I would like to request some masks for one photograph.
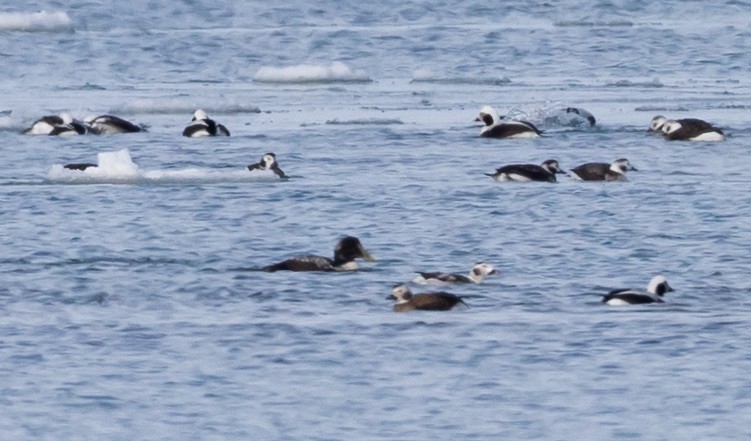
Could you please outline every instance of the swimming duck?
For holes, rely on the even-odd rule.
[[[675,140],[692,141],[721,141],[725,139],[724,134],[721,129],[715,127],[703,120],[692,118],[672,120],[666,120],[662,126],[663,137],[667,140],[671,141]]]
[[[85,119],[84,123],[88,126],[92,133],[102,135],[109,134],[132,133],[145,131],[145,129],[122,118],[112,115],[108,115],[93,116]]]
[[[67,113],[62,113],[59,115],[50,115],[44,116],[33,123],[28,129],[24,130],[24,134],[34,135],[67,136],[83,135],[87,133],[87,128],[83,123],[73,118]]]
[[[602,302],[611,306],[618,306],[638,304],[659,303],[665,302],[662,298],[667,292],[674,292],[673,288],[669,286],[668,282],[664,276],[659,275],[653,277],[649,283],[646,292],[629,289],[616,289],[603,296]]]
[[[646,131],[662,134],[662,129],[664,124],[667,120],[666,116],[660,115],[655,115],[650,122],[649,129]]]
[[[263,271],[272,272],[283,270],[294,271],[351,271],[356,270],[358,266],[354,259],[361,258],[370,261],[374,260],[370,254],[365,250],[358,238],[351,236],[347,236],[339,240],[334,250],[334,258],[332,259],[321,256],[313,255],[306,255],[294,257],[272,265],[263,268]]]
[[[500,138],[534,138],[539,136],[543,133],[536,128],[532,123],[526,121],[502,120],[495,109],[490,106],[484,106],[480,111],[479,115],[474,121],[481,121],[485,124],[481,130],[481,137]]]
[[[572,169],[573,177],[584,181],[626,181],[625,171],[638,171],[626,158],[622,158],[613,162],[612,164],[596,162],[583,164]]]
[[[482,282],[486,276],[491,275],[498,274],[498,271],[490,264],[481,262],[474,265],[468,275],[452,273],[434,272],[418,272],[419,276],[415,278],[412,282],[418,284],[437,284],[460,283],[473,283],[478,284]]]
[[[183,136],[190,137],[221,136],[231,136],[227,128],[221,124],[216,123],[213,119],[209,118],[207,114],[201,109],[197,109],[194,113],[191,122],[183,131]]]
[[[279,167],[274,153],[266,153],[261,159],[258,163],[252,164],[247,166],[249,171],[258,170],[270,170],[274,172],[279,178],[285,178],[287,177],[284,173]]]
[[[504,166],[497,169],[495,173],[491,174],[484,174],[498,181],[512,181],[527,182],[532,181],[557,182],[555,174],[566,174],[561,169],[557,160],[550,159],[545,161],[541,165],[531,164],[513,164]]]
[[[391,295],[386,298],[397,301],[393,308],[394,312],[407,312],[417,310],[447,311],[452,309],[458,305],[466,306],[461,297],[445,292],[437,292],[417,294],[413,294],[407,286],[403,285],[397,285],[393,290]]]

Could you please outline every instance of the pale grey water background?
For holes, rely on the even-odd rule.
[[[564,2],[542,4],[469,2],[401,3],[292,2],[282,5],[222,1],[160,4],[138,0],[114,6],[108,2],[34,2],[4,7],[0,19],[0,135],[5,159],[0,164],[0,218],[3,226],[0,289],[0,439],[217,440],[745,439],[751,435],[749,257],[751,203],[749,159],[749,2]],[[478,259],[495,263],[502,274],[482,285],[451,289],[468,297],[468,311],[396,315],[385,298],[394,283],[410,280],[418,270],[466,271]],[[482,104],[537,111],[555,103],[585,107],[598,117],[594,129],[546,127],[546,136],[536,140],[483,140],[473,120]],[[565,167],[626,156],[639,169],[623,184],[580,183],[564,178],[557,184],[497,184],[482,174],[504,164],[557,158]],[[53,164],[96,160],[96,154],[125,148],[146,172],[186,172],[188,177],[114,184],[47,180]],[[338,237],[354,233],[378,260],[354,274],[266,274],[256,269],[302,251],[329,255]],[[151,127],[147,134],[56,139],[17,133],[40,115],[66,111],[80,118],[95,113],[114,113]],[[724,143],[668,143],[644,132],[655,113],[701,117],[722,126],[730,136]],[[644,286],[653,274],[663,273],[676,289],[663,305],[614,309],[601,306],[599,295],[614,287]],[[333,75],[325,82],[306,82],[304,66],[296,83],[258,81],[259,69],[305,65],[328,66],[342,61],[359,81]],[[233,132],[229,139],[185,139],[179,135],[196,107],[202,107]],[[290,181],[237,180],[237,172],[267,151],[275,151]]]

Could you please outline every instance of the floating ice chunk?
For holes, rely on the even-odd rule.
[[[298,65],[280,68],[264,66],[259,69],[254,78],[254,81],[261,82],[296,83],[325,82],[368,82],[372,80],[362,71],[354,71],[348,66],[341,62],[333,62],[330,66],[314,65]]]
[[[0,31],[50,32],[73,31],[72,21],[66,12],[53,12],[42,11],[34,13],[0,13]]]

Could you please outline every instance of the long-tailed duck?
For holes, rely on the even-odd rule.
[[[349,271],[356,270],[358,267],[355,258],[362,258],[369,261],[374,261],[373,257],[365,250],[358,238],[351,236],[347,236],[339,240],[334,250],[334,258],[332,259],[321,256],[311,255],[297,256],[263,268],[263,271],[272,272],[283,270],[294,271]]]
[[[566,107],[563,111],[568,114],[575,114],[579,116],[585,120],[590,126],[594,126],[596,123],[596,119],[593,114],[586,110],[581,108],[573,107]]]
[[[491,275],[498,274],[498,271],[490,264],[481,262],[474,265],[468,275],[452,273],[434,272],[418,272],[419,276],[412,280],[413,283],[422,284],[437,284],[460,283],[473,283],[478,284],[482,282],[486,276]]]
[[[140,132],[145,130],[144,128],[134,124],[122,118],[112,115],[101,115],[99,116],[93,116],[85,119],[83,123],[87,124],[92,133],[102,135],[109,134],[132,133]]]
[[[566,174],[561,169],[557,160],[550,159],[545,161],[541,165],[531,164],[513,164],[504,166],[497,169],[495,173],[485,175],[491,177],[497,181],[513,181],[526,182],[533,181],[556,182],[556,174]]]
[[[284,173],[279,167],[274,153],[266,153],[261,159],[258,163],[252,164],[247,166],[249,171],[258,170],[270,170],[274,172],[279,178],[285,178],[287,177]]]
[[[715,127],[703,120],[692,118],[672,120],[666,120],[662,126],[663,137],[667,140],[671,141],[675,140],[694,141],[723,141],[725,137],[721,129]]]
[[[221,136],[230,136],[230,133],[224,125],[217,123],[206,114],[202,109],[198,109],[194,113],[190,124],[183,130],[183,136],[190,137]]]
[[[574,178],[586,181],[626,181],[625,171],[638,171],[626,158],[622,158],[615,161],[611,164],[595,162],[591,163],[587,163],[576,167],[571,170]]]
[[[498,138],[534,138],[538,137],[543,133],[534,126],[531,122],[524,121],[502,120],[495,109],[490,106],[484,106],[480,111],[479,115],[474,121],[481,121],[485,124],[482,128],[480,133],[481,137]]]
[[[50,115],[44,116],[33,123],[28,129],[24,130],[24,134],[35,135],[68,136],[83,135],[87,133],[87,128],[83,123],[73,118],[67,113],[63,113],[59,115]]]
[[[647,131],[661,134],[663,133],[662,129],[664,124],[668,119],[662,115],[655,115],[650,122],[649,127]]]
[[[664,276],[659,275],[652,278],[647,287],[646,292],[629,289],[620,289],[614,290],[603,296],[602,302],[611,306],[617,306],[638,304],[659,303],[664,303],[662,297],[668,292],[675,291],[669,285]]]
[[[461,297],[445,292],[437,292],[417,294],[413,294],[407,286],[403,285],[396,285],[388,299],[397,300],[393,308],[395,312],[407,312],[417,310],[447,311],[452,309],[458,305],[466,306]]]

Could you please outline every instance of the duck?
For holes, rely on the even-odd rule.
[[[679,140],[684,141],[723,141],[725,137],[722,130],[713,126],[709,123],[703,120],[694,118],[687,118],[675,120],[666,120],[662,126],[663,138],[669,141]]]
[[[502,119],[494,108],[490,106],[485,106],[481,108],[479,116],[474,120],[484,122],[480,135],[481,137],[496,138],[534,138],[538,137],[543,133],[533,124],[526,121],[515,121],[511,120],[505,121],[501,121]]]
[[[221,136],[230,136],[230,132],[224,125],[217,123],[213,119],[209,118],[205,111],[201,109],[197,109],[193,114],[191,122],[183,131],[183,136],[190,137]]]
[[[23,133],[31,135],[49,135],[56,126],[66,124],[66,120],[70,121],[74,120],[69,115],[64,113],[59,115],[47,115],[40,118],[33,123],[29,128],[25,129]]]
[[[592,113],[582,108],[574,107],[566,107],[565,109],[561,109],[567,114],[575,114],[585,120],[587,124],[591,127],[595,126],[596,122],[596,119]],[[569,125],[578,125],[574,121]]]
[[[59,115],[46,115],[35,121],[28,129],[24,130],[24,134],[35,135],[62,136],[73,136],[86,134],[88,130],[83,123],[75,119],[69,113],[62,113]]]
[[[566,174],[561,168],[557,160],[552,159],[548,159],[540,165],[532,164],[513,164],[504,166],[496,169],[495,173],[490,174],[486,173],[485,175],[490,177],[497,181],[512,181],[525,182],[534,181],[551,182],[553,183],[557,181],[556,174]]]
[[[616,289],[603,296],[602,302],[611,306],[618,306],[639,304],[660,303],[664,303],[663,296],[668,292],[673,292],[674,290],[668,283],[667,279],[661,275],[657,275],[652,278],[648,284],[646,292],[629,289]]]
[[[274,153],[265,153],[259,162],[254,164],[248,165],[247,168],[249,171],[260,170],[270,170],[274,172],[277,177],[282,178],[287,178],[284,172],[280,169]]]
[[[667,120],[666,116],[661,115],[657,115],[652,118],[648,129],[646,131],[661,134],[663,133],[662,130],[664,124]]]
[[[359,268],[355,259],[362,258],[368,261],[373,261],[375,260],[367,251],[363,246],[358,238],[353,236],[346,236],[339,240],[334,250],[334,255],[333,259],[316,255],[303,255],[295,257],[265,267],[261,270],[268,272],[272,272],[284,270],[291,271],[323,271],[327,272],[336,271],[353,271]]]
[[[452,273],[434,272],[418,272],[419,276],[412,280],[413,283],[420,284],[435,284],[464,283],[472,283],[477,284],[482,283],[486,276],[499,274],[492,264],[481,262],[473,266],[468,275]]]
[[[397,302],[392,309],[396,312],[406,312],[418,310],[446,311],[454,308],[460,305],[466,307],[466,303],[459,296],[445,292],[433,292],[417,294],[413,294],[406,285],[401,284],[394,287],[391,294],[386,298]]]
[[[639,171],[625,158],[615,160],[612,164],[598,162],[586,163],[576,167],[571,170],[573,178],[586,181],[626,181],[625,171]]]
[[[145,131],[145,129],[126,120],[117,116],[104,114],[106,115],[92,116],[85,119],[84,122],[92,133],[100,135],[110,134],[135,133]]]

